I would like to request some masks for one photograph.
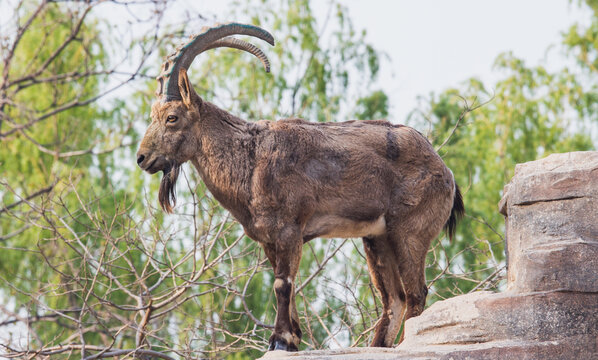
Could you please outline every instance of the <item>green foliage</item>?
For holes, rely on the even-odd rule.
[[[79,177],[91,166],[91,157],[84,157],[77,160],[63,159],[51,152],[59,153],[89,147],[97,136],[93,119],[100,117],[100,110],[92,106],[74,108],[56,115],[49,116],[44,120],[25,130],[3,140],[0,152],[3,180],[12,186],[15,192],[29,194],[53,185],[58,179],[70,176]],[[51,7],[34,21],[30,29],[23,37],[21,44],[17,49],[9,75],[13,80],[27,76],[31,70],[41,68],[50,55],[62,44],[70,31],[69,22],[57,20],[67,16],[55,7]],[[50,112],[55,105],[68,103],[77,94],[88,96],[98,91],[99,79],[91,79],[88,83],[75,85],[50,82],[34,83],[30,84],[26,82],[19,84],[25,89],[8,88],[15,93],[13,100],[17,106],[7,106],[5,110],[9,118],[16,119],[16,125],[24,125]],[[37,260],[27,253],[4,251],[0,253],[0,272],[10,277],[25,273],[32,279],[44,278],[42,269],[33,265]],[[75,44],[66,47],[60,56],[69,61],[53,62],[40,74],[45,77],[51,77],[57,74],[73,71],[83,71],[82,60],[88,57],[84,50]],[[23,232],[21,236],[11,239],[10,245],[18,247],[44,237],[39,228],[32,227]],[[96,35],[91,27],[82,32],[81,42],[93,42],[97,44],[98,53],[93,56],[93,61],[102,61],[101,44],[95,39]],[[7,216],[0,218],[3,233],[9,233],[20,229],[23,225]],[[3,200],[6,205],[19,201],[11,191],[2,191]],[[48,38],[44,37],[48,23],[52,24],[50,30],[54,35]],[[55,191],[59,192],[63,190],[62,184],[57,184]],[[34,283],[24,287],[29,290],[38,285]],[[93,182],[94,178],[82,180]]]
[[[500,285],[497,269],[504,267],[504,232],[503,217],[496,209],[502,195],[503,186],[511,180],[516,164],[538,159],[552,153],[594,149],[583,115],[592,110],[580,105],[589,94],[582,89],[583,80],[572,75],[567,69],[552,74],[541,66],[527,67],[523,61],[510,54],[501,54],[496,61],[496,69],[506,76],[496,83],[491,92],[480,82],[472,78],[463,89],[452,89],[430,98],[429,108],[423,117],[420,113],[414,113],[412,119],[433,129],[431,134],[434,145],[439,146],[457,126],[457,130],[440,152],[447,164],[452,170],[464,193],[467,216],[459,227],[457,237],[452,245],[445,241],[430,254],[427,278],[434,279],[440,274],[459,274],[454,276],[445,276],[435,281],[430,302],[477,288],[493,288]],[[458,124],[464,103],[463,98],[470,102],[479,101],[489,101],[485,105],[469,114]]]
[[[129,210],[133,197],[111,185],[118,167],[111,154],[92,155],[97,146],[110,147],[115,138],[127,135],[117,116],[124,103],[105,111],[93,101],[109,78],[101,73],[107,62],[107,56],[99,36],[97,22],[89,18],[79,24],[78,19],[87,16],[83,7],[68,8],[57,4],[40,5],[42,10],[34,16],[34,4],[30,2],[25,5],[23,18],[34,17],[16,47],[9,67],[0,69],[7,74],[3,96],[10,100],[3,104],[2,143],[0,147],[1,180],[3,185],[0,195],[5,207],[0,214],[0,227],[2,234],[0,257],[0,285],[2,297],[10,297],[15,303],[15,309],[34,315],[45,315],[49,309],[79,309],[85,289],[94,288],[113,302],[125,302],[118,292],[107,294],[103,287],[92,282],[93,268],[86,266],[86,259],[72,244],[72,234],[79,234],[86,245],[95,244],[99,250],[104,246],[106,236],[119,237],[130,231],[127,217],[115,218]],[[38,341],[45,344],[64,342],[72,334],[64,331],[66,324],[59,320],[34,323],[30,326],[38,335]],[[102,336],[90,332],[85,335],[86,341],[97,342]],[[81,314],[83,324],[90,319],[90,314]],[[83,212],[83,203],[88,213]]]
[[[374,91],[371,95],[361,98],[357,100],[357,109],[355,113],[355,117],[360,120],[375,119],[383,119],[387,118],[388,114],[388,96],[382,91]]]
[[[91,329],[82,337],[88,345],[136,348],[135,332],[150,298],[157,303],[183,288],[184,295],[156,311],[149,325],[151,348],[181,357],[247,359],[261,356],[271,331],[261,325],[274,323],[276,303],[268,264],[259,245],[243,235],[242,230],[212,198],[194,170],[185,171],[180,181],[178,215],[168,216],[153,211],[158,183],[122,159],[133,157],[139,134],[126,126],[131,119],[148,118],[155,82],[149,80],[143,90],[113,103],[84,102],[100,94],[111,78],[101,72],[108,62],[107,37],[100,37],[100,22],[87,18],[75,39],[53,56],[69,36],[83,7],[49,4],[21,39],[7,77],[15,84],[2,89],[3,111],[0,152],[3,209],[0,213],[0,296],[17,312],[33,315],[51,314],[58,309],[77,320],[37,321],[30,326],[38,335],[36,346],[80,341],[78,327]],[[471,78],[461,87],[430,95],[425,104],[406,120],[429,136],[454,174],[463,192],[468,216],[462,222],[453,243],[440,238],[428,257],[427,279],[433,287],[428,303],[476,289],[499,289],[504,283],[503,217],[496,210],[503,186],[511,179],[516,164],[559,152],[593,149],[598,99],[595,82],[598,72],[598,2],[587,0],[593,18],[589,27],[574,25],[564,34],[563,44],[580,69],[551,72],[540,66],[530,67],[511,53],[499,55],[495,66],[502,79],[492,86]],[[234,2],[230,19],[245,19],[272,32],[278,43],[272,49],[260,43],[272,62],[272,74],[265,74],[256,58],[238,51],[222,49],[202,53],[189,72],[199,95],[248,120],[295,116],[314,121],[387,118],[389,109],[387,94],[375,87],[383,56],[367,42],[366,32],[355,29],[344,6],[332,1],[326,18],[315,17],[311,1],[256,0]],[[305,246],[299,277],[297,303],[304,333],[303,349],[368,343],[381,310],[368,274],[360,240],[315,240]],[[109,147],[125,136],[133,146],[106,153],[91,150]],[[490,102],[463,116],[463,98],[469,103]],[[113,278],[99,271],[92,259],[102,259]],[[34,81],[25,77],[41,68]],[[99,71],[95,76],[78,77],[78,74]],[[25,15],[34,11],[33,7],[19,10]],[[54,113],[74,101],[76,105]],[[198,185],[187,191],[185,183]]]

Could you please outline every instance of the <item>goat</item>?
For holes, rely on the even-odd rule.
[[[424,136],[412,128],[381,120],[351,121],[336,123],[312,123],[299,119],[247,122],[201,99],[188,79],[187,69],[195,57],[203,51],[218,47],[230,47],[249,52],[259,58],[268,72],[270,67],[268,59],[260,49],[231,35],[251,35],[274,45],[273,35],[260,28],[235,22],[204,29],[167,59],[158,78],[157,99],[151,107],[152,120],[138,149],[137,164],[151,174],[163,171],[158,199],[164,211],[171,212],[176,199],[174,190],[181,164],[191,161],[211,193],[243,227],[246,234],[262,246],[275,274],[274,289],[277,301],[277,311],[274,330],[269,340],[269,350],[298,351],[302,334],[294,296],[294,281],[298,270],[304,243],[314,238],[362,237],[371,279],[382,297],[383,313],[376,326],[372,346],[392,347],[404,320],[420,314],[423,310],[427,293],[425,278],[425,258],[431,242],[444,228],[452,239],[457,221],[464,211],[461,195],[451,172]]]

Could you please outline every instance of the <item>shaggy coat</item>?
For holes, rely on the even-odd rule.
[[[178,79],[182,100],[163,102],[159,100],[152,107],[152,121],[139,148],[138,165],[150,173],[164,171],[160,192],[160,202],[165,211],[171,211],[179,165],[190,160],[212,194],[242,225],[247,235],[261,245],[274,270],[274,288],[277,299],[277,313],[274,331],[270,340],[270,349],[298,350],[301,333],[294,297],[294,282],[299,266],[303,243],[317,237],[362,237],[371,279],[380,293],[384,311],[376,327],[372,346],[392,346],[404,320],[423,312],[427,290],[424,273],[426,254],[432,241],[444,227],[452,237],[457,218],[463,213],[463,204],[452,174],[426,138],[414,129],[380,120],[354,121],[339,123],[312,123],[299,119],[247,122],[201,99],[192,88],[185,71],[181,69]]]

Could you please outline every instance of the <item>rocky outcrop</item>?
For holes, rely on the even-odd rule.
[[[456,297],[433,304],[418,317],[407,320],[405,327],[405,341],[395,349],[368,348],[290,353],[269,353],[263,358],[295,359],[577,359],[598,359],[598,152],[577,152],[551,155],[544,159],[517,165],[513,179],[506,187],[499,207],[506,220],[507,262],[507,290],[503,293],[479,292]]]
[[[506,219],[506,228],[508,253],[508,290],[515,292],[552,291],[568,291],[598,293],[598,152],[578,152],[552,155],[542,160],[517,165],[513,179],[505,188],[505,194],[499,206]]]

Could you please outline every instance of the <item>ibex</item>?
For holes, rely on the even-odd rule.
[[[257,26],[230,23],[205,29],[167,58],[158,79],[157,99],[152,106],[152,119],[137,153],[137,165],[151,174],[164,171],[158,195],[163,211],[170,212],[175,201],[175,186],[181,165],[190,160],[212,194],[242,225],[246,234],[262,246],[275,274],[274,289],[277,301],[277,311],[274,330],[269,340],[269,350],[297,351],[302,335],[294,295],[294,281],[298,271],[304,243],[314,238],[362,237],[371,279],[381,295],[383,313],[376,326],[372,346],[391,347],[395,341],[404,319],[419,315],[423,310],[427,293],[424,270],[426,254],[431,242],[444,228],[452,239],[457,220],[465,212],[461,196],[452,174],[426,138],[414,129],[380,120],[354,121],[334,123],[313,123],[299,119],[247,122],[200,98],[189,81],[186,71],[195,57],[204,51],[219,47],[230,47],[246,51],[258,57],[269,72],[269,61],[261,50],[249,43],[229,36],[237,34],[256,37],[274,45],[273,35]]]

